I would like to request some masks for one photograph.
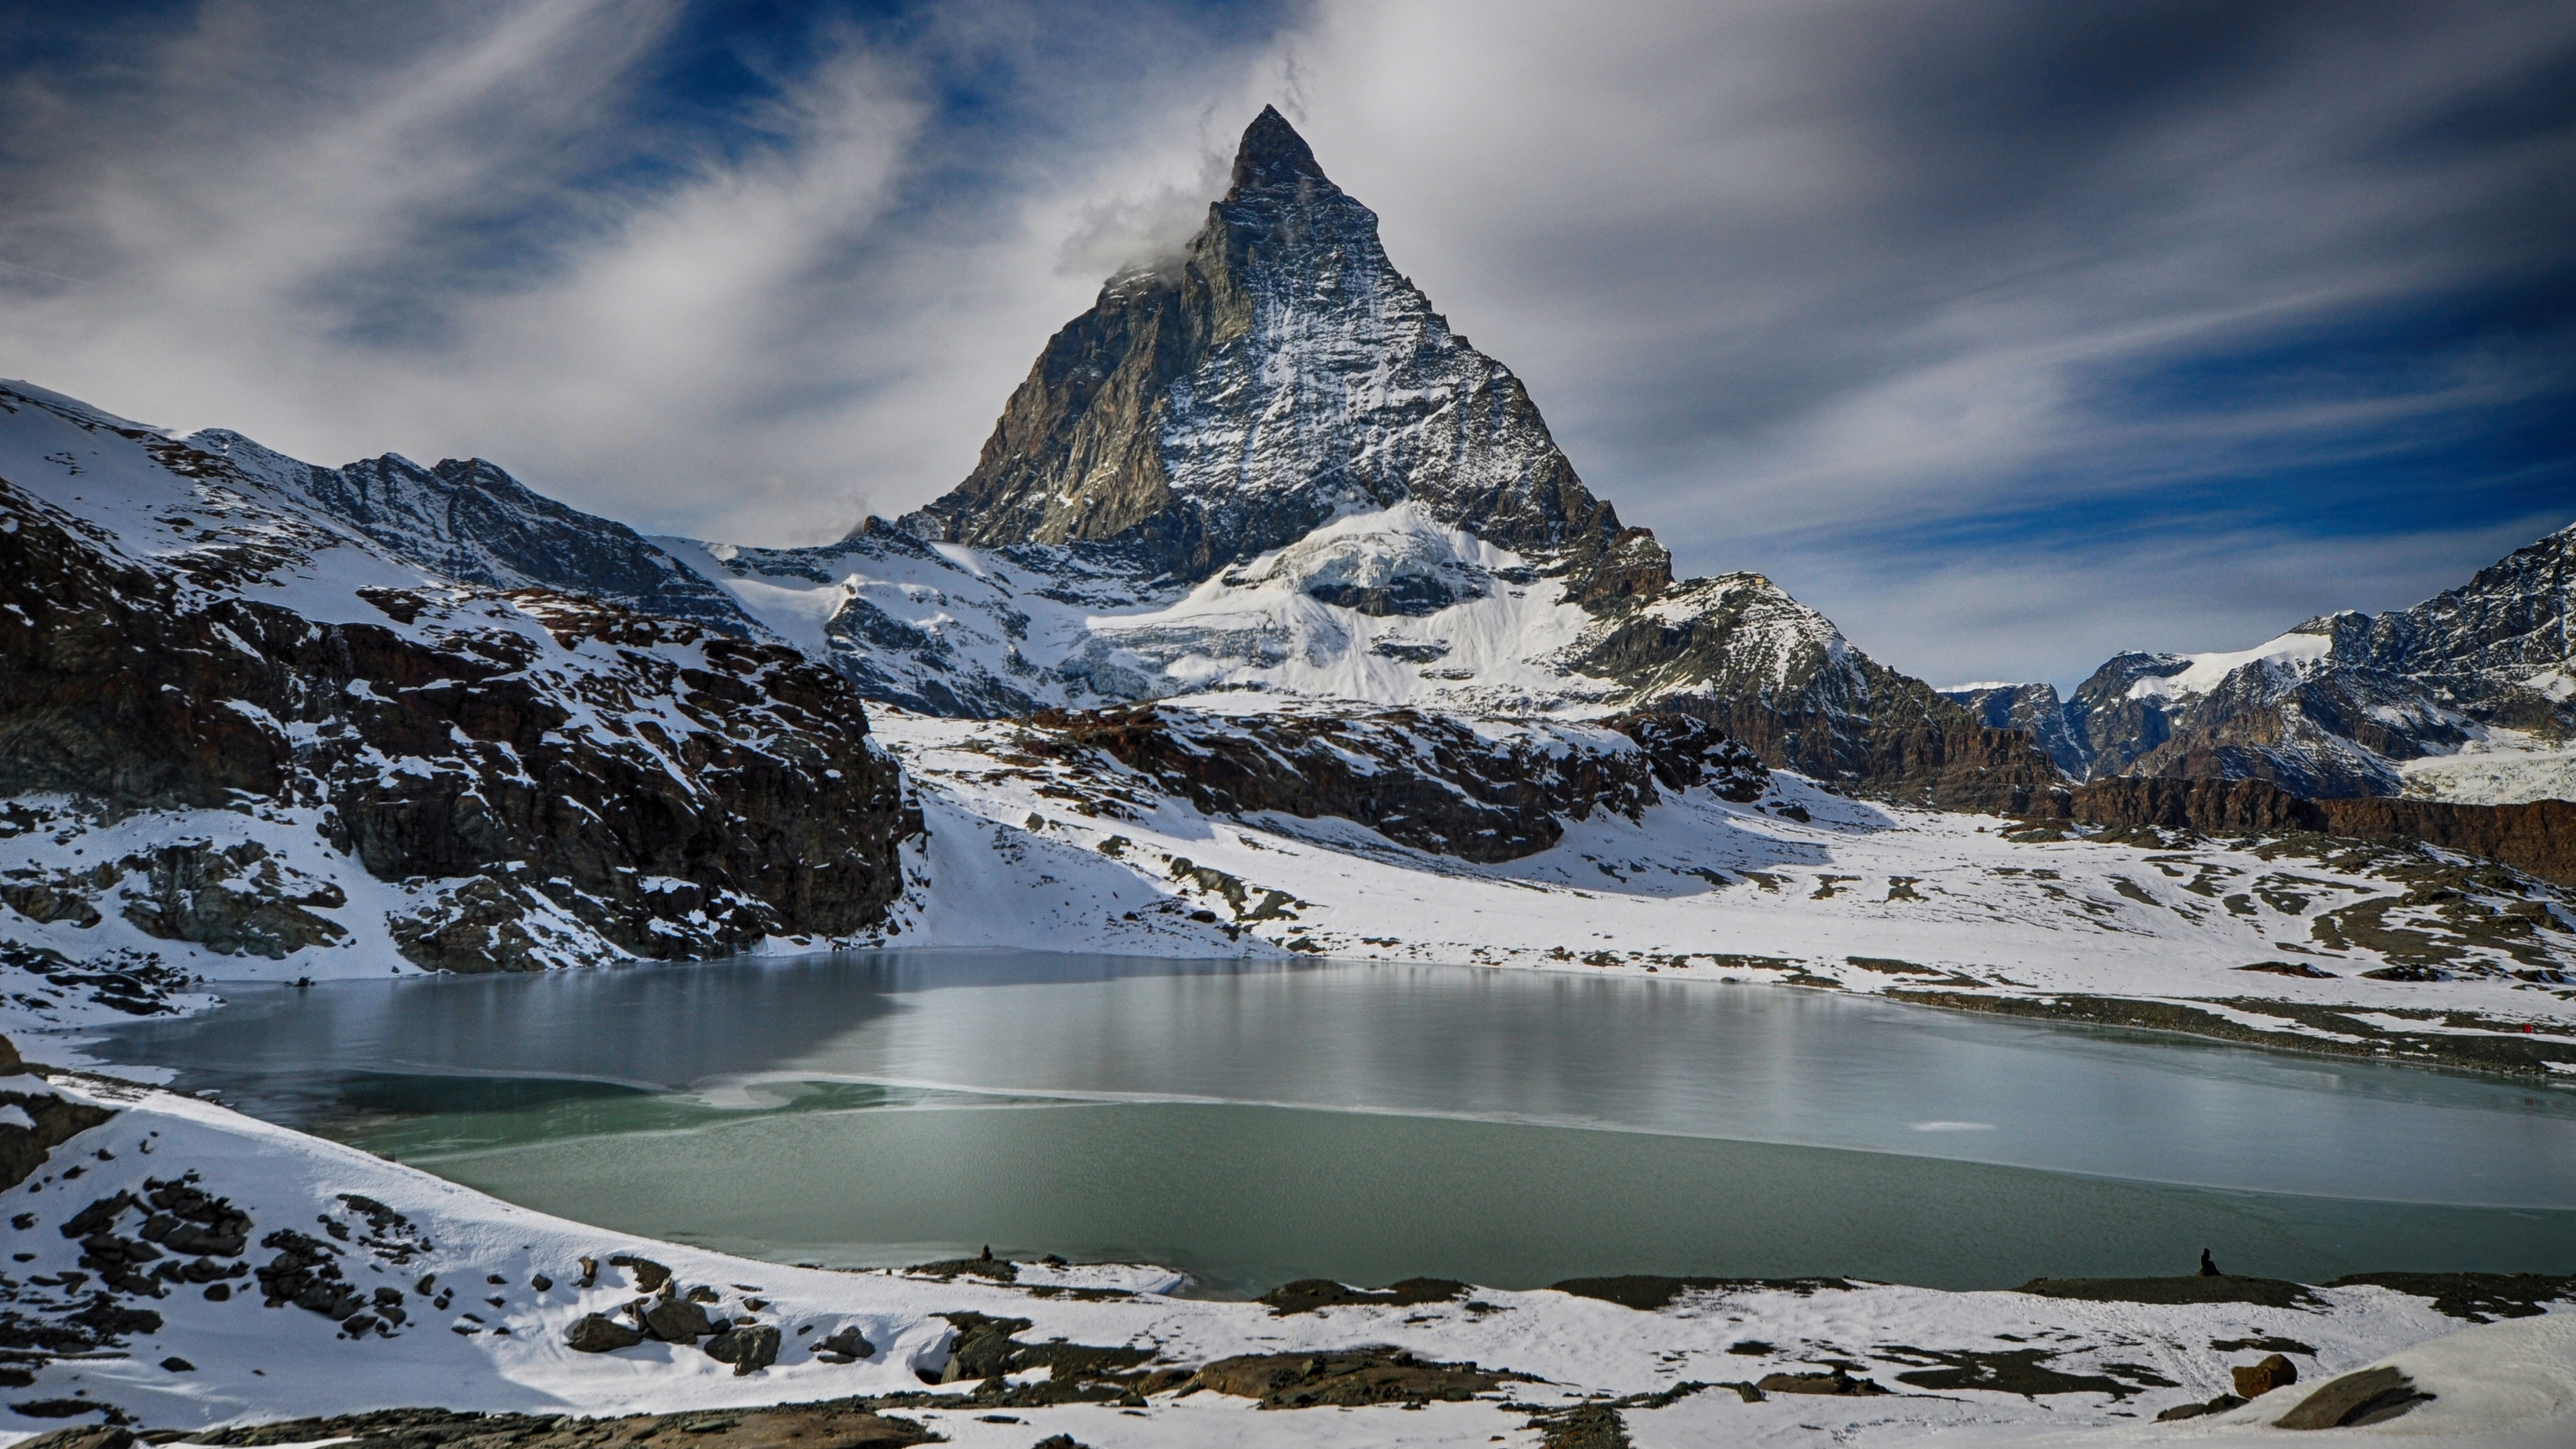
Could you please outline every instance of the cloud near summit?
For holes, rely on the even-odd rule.
[[[2320,609],[2404,605],[2570,518],[2576,143],[2576,11],[2540,3],[1722,4],[850,5],[797,12],[652,0],[488,0],[448,7],[207,1],[17,14],[0,114],[0,369],[167,425],[228,425],[323,463],[381,452],[492,457],[543,490],[648,528],[751,541],[812,541],[936,496],[965,474],[1009,387],[1110,271],[1169,256],[1203,216],[1242,124],[1267,100],[1289,111],[1338,183],[1380,212],[1390,253],[1479,346],[1519,370],[1588,482],[1674,546],[1685,569],[1768,571],[1888,662],[1930,677],[2073,676],[2118,646],[2240,647]]]

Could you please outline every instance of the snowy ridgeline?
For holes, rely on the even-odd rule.
[[[861,698],[841,675],[791,649],[544,589],[458,582],[414,561],[286,488],[274,458],[253,469],[48,395],[0,389],[0,961],[12,1021],[46,1023],[152,1007],[199,977],[376,975],[417,968],[530,969],[588,961],[704,956],[848,930],[875,917],[896,891],[894,838],[909,826],[896,769],[867,739]]]
[[[955,1262],[907,1272],[801,1269],[631,1238],[528,1212],[403,1167],[153,1089],[61,1074],[0,1077],[0,1145],[28,1174],[4,1194],[15,1259],[0,1276],[11,1436],[114,1416],[142,1431],[437,1405],[533,1415],[526,1432],[564,1432],[568,1420],[845,1399],[875,1422],[841,1442],[911,1442],[923,1427],[961,1445],[1025,1447],[1056,1433],[1090,1445],[1572,1443],[1576,1429],[1623,1426],[1637,1443],[2028,1443],[2252,1442],[2339,1375],[2392,1366],[2334,1402],[2407,1409],[2389,1431],[2451,1444],[2551,1447],[2576,1439],[2576,1320],[2549,1279],[2443,1299],[2374,1285],[2309,1288],[2250,1279],[2059,1285],[2047,1291],[1955,1293],[1827,1279],[1775,1284],[1609,1279],[1526,1293],[1420,1280],[1377,1295],[1302,1283],[1250,1304],[1171,1297],[1180,1279],[1153,1267]],[[755,1417],[683,1421],[695,1444],[761,1443]],[[2244,1371],[2278,1355],[2296,1381],[2230,1408]],[[2179,1426],[2158,1415],[2216,1405]]]
[[[2311,796],[2406,795],[2473,805],[2576,798],[2576,661],[2569,654],[2568,580],[2576,574],[2576,526],[2515,551],[2459,587],[2418,605],[2374,617],[2349,611],[2319,617],[2249,649],[2191,654],[2135,651],[2118,654],[2064,700],[2052,685],[1984,682],[1942,691],[1991,726],[2026,729],[2071,776],[2098,779],[2122,773],[2262,778]]]
[[[2566,892],[2498,867],[2414,848],[2228,843],[2146,830],[2108,839],[2025,822],[1856,801],[1780,771],[1739,800],[1711,788],[1661,789],[1632,815],[1609,809],[1566,823],[1553,845],[1483,863],[1409,845],[1347,819],[1274,809],[1210,814],[1196,780],[1223,777],[1214,758],[1175,782],[1031,724],[961,722],[879,710],[877,737],[903,761],[929,825],[909,891],[875,943],[1072,949],[1173,956],[1308,952],[1340,957],[1770,982],[1896,995],[1942,1005],[2046,1014],[2072,998],[2126,1003],[2126,1015],[2085,1017],[2323,1050],[2417,1053],[2503,1070],[2576,1074],[2576,914]],[[1211,750],[1221,734],[1190,727],[1199,712],[1246,708],[1238,695],[1166,703],[1177,736]]]

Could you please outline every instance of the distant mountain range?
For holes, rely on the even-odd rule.
[[[2047,684],[1979,684],[1943,691],[1992,727],[2025,730],[2069,776],[2082,781],[2123,775],[2264,780],[2311,799],[2418,793],[2483,803],[2543,797],[2576,798],[2576,664],[2571,664],[2570,588],[2576,588],[2576,525],[2482,569],[2469,583],[2410,608],[2375,617],[2349,611],[2314,618],[2255,648],[2235,653],[2122,653],[2104,664],[2067,700]]]

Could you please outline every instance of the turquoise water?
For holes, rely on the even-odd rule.
[[[896,1264],[975,1250],[1167,1262],[1226,1292],[1314,1274],[1370,1282],[1430,1272],[1508,1288],[1590,1273],[1853,1274],[1951,1287],[2189,1269],[2205,1245],[2231,1270],[2313,1278],[2368,1268],[2576,1269],[2576,1095],[2427,1072],[1960,1015],[1774,988],[1429,967],[1147,961],[1018,953],[876,953],[774,962],[240,990],[212,1016],[117,1031],[101,1054],[169,1065],[245,1109],[387,1153],[511,1200],[613,1228],[796,1261]]]

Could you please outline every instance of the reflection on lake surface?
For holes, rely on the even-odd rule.
[[[607,1226],[783,1257],[850,1263],[910,1261],[973,1247],[1166,1261],[1229,1288],[1315,1273],[1371,1282],[1426,1272],[1515,1287],[1591,1272],[1848,1273],[1959,1287],[2101,1273],[2186,1271],[2206,1245],[2231,1269],[2313,1277],[2365,1267],[2576,1267],[2576,1100],[2562,1092],[2412,1070],[2044,1026],[1774,988],[1453,968],[923,952],[492,978],[421,978],[292,989],[227,988],[235,1004],[204,1019],[123,1028],[97,1050],[113,1059],[164,1064],[249,1110],[392,1154],[513,1200]]]

